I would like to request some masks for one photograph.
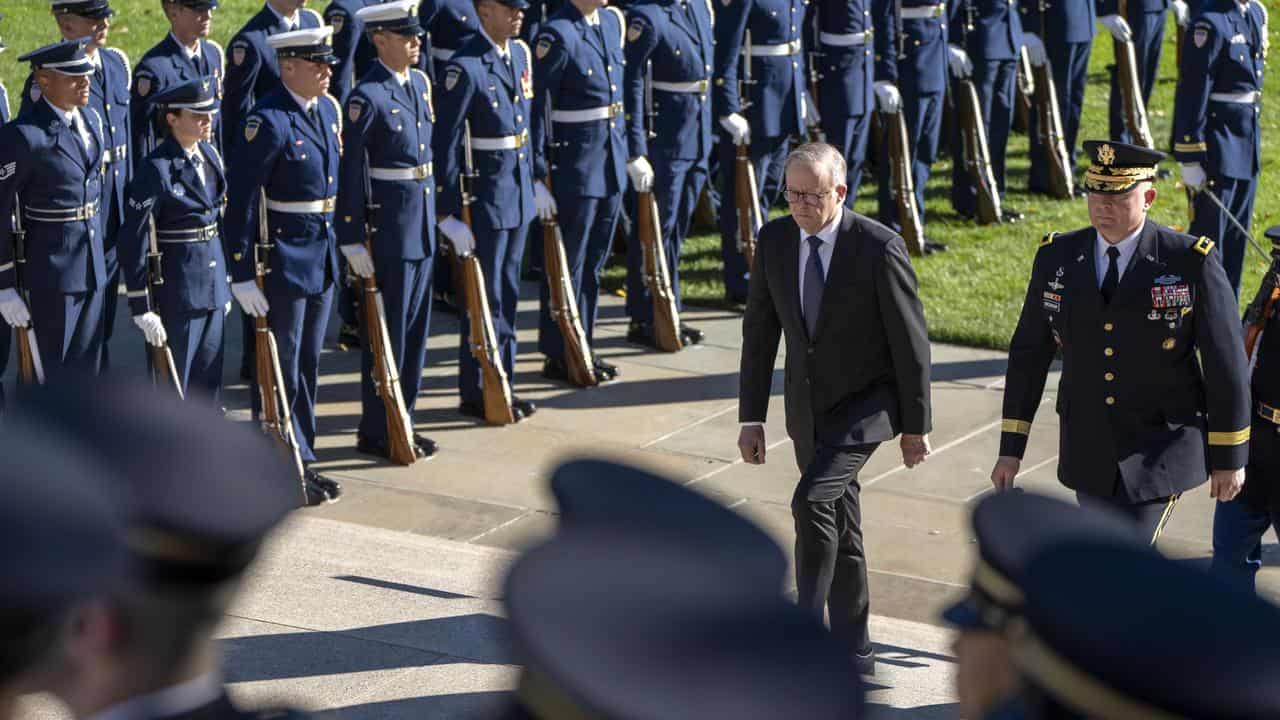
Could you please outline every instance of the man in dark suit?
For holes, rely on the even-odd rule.
[[[930,429],[930,349],[916,279],[902,238],[883,226],[843,207],[847,193],[845,160],[834,147],[821,143],[804,144],[789,155],[785,167],[786,193],[793,215],[767,223],[760,231],[744,318],[740,386],[740,450],[745,463],[762,464],[765,460],[765,421],[779,340],[785,331],[787,351],[785,395],[786,424],[802,474],[791,504],[796,526],[796,574],[800,605],[821,616],[828,604],[832,630],[845,643],[860,673],[873,674],[875,664],[867,628],[869,603],[861,527],[858,473],[879,444],[900,434],[904,465],[914,467],[929,453],[927,435]]]

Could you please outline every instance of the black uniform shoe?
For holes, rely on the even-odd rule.
[[[337,342],[337,348],[341,351],[345,352],[354,349],[359,349],[362,347],[358,327],[342,322],[338,335]]]
[[[341,485],[335,481],[324,477],[312,470],[307,469],[304,474],[303,486],[306,499],[306,506],[310,507],[328,503],[337,502],[342,493]]]
[[[437,442],[430,438],[414,433],[413,436],[415,443],[415,452],[419,458],[429,459],[439,452],[439,446]]]
[[[618,368],[614,365],[605,361],[598,356],[593,356],[593,367],[598,380],[601,382],[607,382],[616,379],[619,373]]]
[[[1010,208],[1004,208],[1001,217],[1001,222],[1008,223],[1016,223],[1022,221],[1025,217],[1023,213],[1017,210]]]
[[[527,418],[535,414],[537,409],[535,404],[531,401],[523,400],[513,395],[512,406],[513,414],[516,415],[517,420]]]
[[[705,338],[705,333],[699,329],[693,327],[683,323],[680,323],[680,332],[681,342],[685,345],[693,345],[702,343]]]
[[[550,380],[565,382],[569,382],[569,377],[567,367],[562,361],[549,357],[544,360],[542,372],[543,377]]]
[[[945,252],[948,248],[946,244],[926,238],[925,237],[923,248],[924,254],[928,255],[941,252]]]
[[[651,347],[655,347],[655,343],[653,338],[651,324],[633,320],[629,325],[626,340],[630,343]]]
[[[875,654],[873,649],[868,648],[865,652],[854,653],[852,659],[856,672],[860,675],[870,677],[874,677],[875,673]]]
[[[375,455],[390,460],[390,450],[384,442],[358,435],[356,447],[357,451],[364,454]],[[413,437],[415,456],[420,459],[430,459],[438,450],[438,445],[435,441],[415,433]]]

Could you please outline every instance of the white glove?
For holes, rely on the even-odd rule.
[[[811,127],[820,125],[821,121],[821,115],[816,105],[816,101],[808,92],[804,92],[804,103],[807,125]]]
[[[719,124],[729,135],[735,145],[743,145],[750,142],[750,127],[748,121],[741,114],[733,113],[732,114],[719,117]]]
[[[269,303],[254,280],[250,280],[231,284],[231,290],[234,297],[246,314],[255,317],[261,317],[266,315],[269,309]]]
[[[228,301],[224,307],[224,317],[230,314],[232,307],[232,302]]]
[[[148,311],[142,314],[133,316],[132,319],[135,325],[143,332],[147,343],[156,347],[161,347],[167,342],[167,335],[161,319],[155,312]]]
[[[882,81],[875,83],[873,87],[879,110],[884,113],[891,114],[895,114],[900,111],[902,101],[900,93],[898,89],[893,83]]]
[[[638,156],[628,162],[626,166],[627,173],[631,180],[635,192],[652,192],[655,175],[653,168],[645,156]]]
[[[1036,35],[1032,33],[1023,33],[1021,36],[1022,45],[1026,47],[1031,65],[1037,67],[1044,66],[1048,59],[1045,46],[1041,39]]]
[[[557,212],[556,204],[553,196],[548,187],[542,182],[534,181],[534,197],[536,213],[541,220],[553,220]]]
[[[1106,27],[1116,41],[1123,42],[1129,42],[1132,38],[1132,31],[1129,25],[1125,19],[1115,14],[1103,16],[1099,18],[1100,22]]]
[[[346,258],[351,269],[356,275],[362,278],[373,277],[375,271],[372,259],[364,245],[360,244],[339,245],[340,250]]]
[[[956,79],[964,79],[972,76],[973,70],[973,65],[966,52],[957,46],[953,45],[948,45],[948,61],[951,73]]]
[[[450,214],[438,222],[438,228],[450,243],[455,254],[459,257],[466,257],[474,253],[475,241],[470,228],[464,223]]]
[[[1183,0],[1172,0],[1170,6],[1173,12],[1176,24],[1180,27],[1184,28],[1189,24],[1190,18],[1190,10],[1188,4]]]
[[[30,313],[24,301],[15,288],[8,288],[0,291],[0,314],[6,323],[14,327],[26,327],[30,322]]]
[[[1207,181],[1207,174],[1199,163],[1185,163],[1181,165],[1181,175],[1184,186],[1194,191],[1198,191],[1204,187]]]

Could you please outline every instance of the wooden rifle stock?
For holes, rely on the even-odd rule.
[[[683,348],[679,327],[679,315],[670,281],[664,245],[661,236],[661,225],[656,200],[651,192],[636,192],[637,234],[642,249],[644,281],[651,296],[653,307],[652,331],[656,347],[664,352],[676,352]]]
[[[1002,213],[1001,202],[992,167],[981,106],[973,80],[963,79],[955,82],[958,97],[956,106],[961,127],[965,167],[975,186],[976,192],[976,219],[981,224],[999,223]]]
[[[915,191],[911,155],[904,115],[900,111],[895,113],[879,113],[881,140],[886,143],[889,163],[891,195],[893,195],[902,236],[910,254],[920,257],[924,252],[924,231]]]
[[[180,398],[184,398],[184,392],[171,349],[167,343],[157,346],[147,342],[146,344],[149,355],[153,382],[158,386],[168,386],[175,389]],[[149,251],[147,256],[148,276],[147,289],[149,304],[153,311],[159,314],[156,289],[164,283],[154,215],[149,218]]]
[[[1027,49],[1024,45],[1018,50],[1017,66],[1014,129],[1020,132],[1028,133],[1031,127],[1030,120],[1035,109],[1034,100],[1038,85],[1038,80],[1034,72]]]
[[[759,201],[759,193],[754,168],[747,145],[743,144],[736,147],[735,176],[735,204],[738,222],[738,249],[743,254],[749,273],[753,264],[756,239],[758,233],[763,224],[763,219]]]
[[[1150,129],[1148,115],[1142,95],[1135,49],[1132,41],[1122,42],[1113,38],[1116,65],[1115,70],[1117,87],[1121,96],[1124,123],[1133,143],[1154,150],[1154,142]],[[1119,14],[1123,17],[1127,17],[1125,8],[1127,4],[1121,0]]]
[[[1041,146],[1047,155],[1047,162],[1049,189],[1051,196],[1062,199],[1068,199],[1074,196],[1073,168],[1066,142],[1061,113],[1050,61],[1046,58],[1044,65],[1032,68],[1035,78],[1034,104],[1037,121],[1036,126]]]
[[[1245,334],[1244,343],[1247,358],[1252,358],[1258,341],[1269,319],[1274,313],[1277,300],[1280,299],[1280,242],[1274,241],[1271,252],[1272,261],[1262,280],[1258,291],[1244,313],[1243,322]]]
[[[387,447],[390,460],[400,465],[411,465],[418,459],[414,449],[413,426],[407,410],[400,381],[399,369],[390,340],[383,299],[377,284],[376,275],[361,279],[364,298],[361,306],[366,347],[372,354],[374,386],[383,404],[386,423]],[[371,259],[373,254],[371,242],[366,238],[364,245]]]
[[[583,327],[564,247],[564,243],[557,217],[541,220],[543,235],[543,266],[549,293],[550,312],[561,334],[566,365],[570,382],[579,387],[592,387],[598,385],[599,381],[595,374],[590,347]]]
[[[29,321],[26,327],[13,327],[16,342],[18,358],[18,382],[24,385],[42,385],[46,382],[37,339],[33,324]],[[22,223],[22,211],[19,199],[15,196],[13,220],[15,253],[15,284],[17,292],[30,308],[30,299],[24,288],[23,279],[23,269],[25,265],[25,245],[26,235]]]

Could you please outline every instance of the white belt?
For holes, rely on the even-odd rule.
[[[865,45],[872,35],[872,31],[868,30],[863,32],[853,33],[839,34],[820,32],[819,39],[822,44],[838,47],[849,47]]]
[[[497,151],[518,149],[524,146],[528,140],[528,131],[524,130],[518,135],[514,135],[498,137],[471,137],[470,144],[472,149],[482,151]]]
[[[609,120],[623,113],[623,103],[615,103],[608,106],[576,110],[553,110],[550,117],[554,122],[567,123],[583,123],[596,121]]]
[[[674,93],[706,93],[710,82],[704,79],[704,80],[680,82],[651,81],[651,87],[655,90]]]
[[[107,148],[104,152],[103,162],[108,164],[125,160],[127,156],[127,145],[122,145],[112,148]]]
[[[1248,91],[1250,92],[1232,93],[1210,93],[1209,100],[1217,102],[1255,105],[1260,101],[1261,93],[1257,91]]]
[[[752,45],[749,54],[752,56],[789,56],[798,54],[801,50],[802,44],[800,40],[795,40],[784,44],[772,45]]]
[[[267,199],[266,204],[268,209],[276,212],[296,214],[320,214],[333,212],[336,205],[336,197],[329,197],[321,200],[286,202]]]
[[[369,167],[369,177],[374,180],[387,181],[414,181],[423,180],[433,175],[433,164],[429,162],[418,166],[406,168],[387,168]]]
[[[432,58],[443,61],[449,61],[456,51],[455,49],[431,47],[430,54]]]
[[[942,3],[937,5],[914,7],[905,7],[901,9],[901,19],[930,19],[936,17],[941,17],[945,11],[945,7]]]

